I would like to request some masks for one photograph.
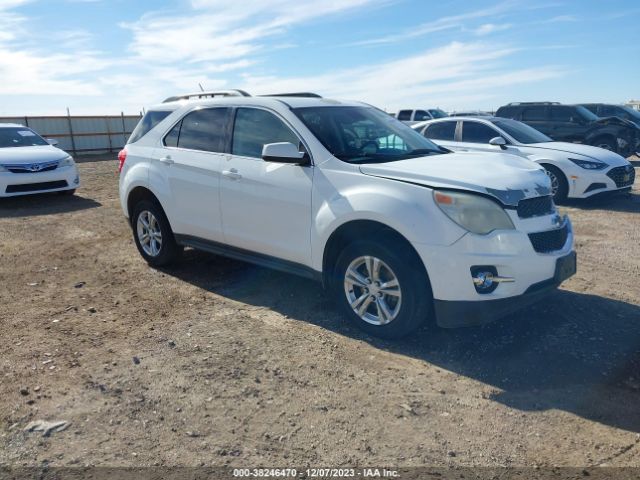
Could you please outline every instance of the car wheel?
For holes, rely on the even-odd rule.
[[[143,200],[136,205],[132,218],[132,228],[136,245],[140,253],[143,257],[151,266],[158,267],[164,266],[169,264],[176,260],[181,250],[176,242],[168,221],[162,209],[157,202],[147,200]]]
[[[392,249],[383,244],[366,241],[359,241],[348,245],[338,258],[335,269],[333,290],[337,300],[352,322],[367,333],[380,337],[390,339],[400,338],[409,334],[422,325],[428,317],[432,301],[430,285],[424,270],[416,265],[416,259],[407,254],[400,253],[402,249],[398,245]]]
[[[73,196],[76,192],[75,188],[70,190],[66,190],[59,192],[58,191],[59,195],[66,196]]]
[[[560,169],[551,165],[543,165],[547,174],[550,179],[551,183],[551,192],[554,198],[554,202],[558,204],[563,202],[566,200],[568,193],[568,184],[567,180],[565,176]]]
[[[618,153],[617,152],[618,148],[616,142],[612,139],[608,137],[601,137],[599,138],[598,138],[594,141],[593,146],[594,146]]]

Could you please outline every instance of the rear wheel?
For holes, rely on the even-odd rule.
[[[168,221],[161,207],[155,202],[148,200],[142,200],[135,206],[132,218],[132,228],[136,245],[140,253],[149,264],[155,267],[165,266],[175,261],[180,252],[180,248],[175,241],[173,234]]]
[[[563,202],[566,200],[568,193],[568,182],[565,176],[560,169],[551,165],[543,165],[547,174],[550,179],[551,183],[551,192],[554,198],[554,202],[558,204]]]
[[[352,322],[360,328],[373,335],[390,339],[399,338],[407,335],[422,325],[427,318],[432,298],[429,283],[423,270],[411,255],[399,252],[403,246],[399,245],[392,249],[383,244],[367,241],[358,241],[347,246],[339,256],[335,268],[333,291],[338,302]]]

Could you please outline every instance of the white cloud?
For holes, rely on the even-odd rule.
[[[483,24],[474,30],[474,34],[481,36],[487,35],[498,32],[506,30],[511,28],[513,26],[510,24],[498,24],[489,23]]]

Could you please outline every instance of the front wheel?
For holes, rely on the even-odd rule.
[[[555,203],[560,204],[566,200],[568,193],[568,183],[565,176],[560,169],[551,165],[543,165],[548,176],[551,182],[551,192]]]
[[[143,257],[151,266],[158,267],[164,266],[173,262],[179,256],[180,248],[176,243],[168,221],[161,207],[155,202],[147,200],[143,200],[135,206],[132,218],[132,228],[136,245],[140,253]]]
[[[340,255],[336,264],[333,290],[337,300],[347,315],[355,325],[370,334],[389,339],[400,338],[409,334],[422,325],[427,318],[432,298],[429,283],[423,269],[414,261],[419,259],[409,258],[408,254],[398,253],[404,246],[398,245],[392,249],[383,244],[366,241],[350,244]]]

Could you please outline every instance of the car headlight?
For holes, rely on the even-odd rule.
[[[584,169],[591,170],[601,170],[607,167],[608,165],[602,162],[596,161],[590,161],[571,158],[567,158],[572,162],[580,167]]]
[[[502,207],[497,203],[489,199],[479,195],[440,190],[433,193],[435,202],[442,211],[453,221],[464,229],[476,234],[485,235],[495,230],[511,230],[515,229],[513,223],[508,215]]]
[[[70,166],[74,165],[75,163],[72,157],[70,156],[67,157],[59,161],[58,166],[58,168]]]

